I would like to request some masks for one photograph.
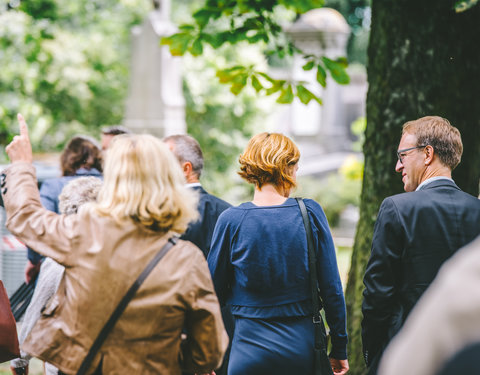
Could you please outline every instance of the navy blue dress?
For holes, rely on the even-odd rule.
[[[211,250],[208,256],[208,263],[217,294],[221,304],[230,303],[235,320],[235,329],[228,371],[228,375],[262,375],[271,373],[278,375],[296,373],[307,375],[313,373],[313,344],[314,336],[311,297],[309,285],[308,259],[306,234],[299,207],[295,199],[290,198],[282,205],[260,207],[248,202],[228,209],[221,214],[214,231]],[[327,220],[319,204],[306,198],[305,202],[311,223],[318,262],[318,281],[332,340],[332,349],[330,356],[337,359],[346,359],[346,347],[347,341],[345,303],[336,261],[335,251]]]

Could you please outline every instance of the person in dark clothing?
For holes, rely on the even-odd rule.
[[[235,320],[235,328],[228,370],[229,375],[245,374],[254,375],[274,374],[278,375],[297,374],[312,375],[314,370],[314,335],[312,298],[309,280],[307,237],[299,205],[295,199],[288,197],[296,184],[296,174],[300,153],[296,145],[286,136],[276,133],[262,133],[252,137],[240,159],[240,176],[255,186],[253,200],[231,208],[222,213],[215,228],[211,249],[207,260],[220,304],[230,303]],[[305,204],[311,224],[317,261],[318,285],[324,306],[331,339],[330,362],[335,375],[344,375],[348,370],[345,302],[337,265],[335,248],[326,217],[320,205],[313,200],[305,199]]]
[[[232,205],[215,196],[208,193],[201,185],[199,180],[203,169],[204,163],[203,154],[199,143],[192,137],[188,135],[172,135],[163,139],[179,162],[184,174],[187,186],[195,190],[199,195],[199,199],[197,207],[199,214],[199,220],[190,223],[186,231],[180,238],[189,241],[198,246],[207,258],[210,250],[213,232],[219,216],[224,211]],[[233,335],[234,323],[229,304],[222,306],[222,316],[226,330],[231,342]],[[221,367],[216,371],[217,375],[226,375],[230,348],[230,344]]]
[[[199,144],[194,138],[188,135],[174,135],[164,138],[164,142],[168,145],[170,149],[178,159],[186,179],[187,186],[195,190],[199,195],[199,202],[197,207],[200,215],[200,219],[190,224],[187,230],[180,238],[190,241],[199,247],[204,253],[206,258],[210,250],[213,231],[218,218],[222,212],[232,205],[215,196],[208,193],[201,185],[199,180],[204,166],[203,154]]]
[[[441,265],[459,249],[474,239],[480,232],[480,200],[460,190],[451,177],[452,170],[459,164],[463,150],[460,132],[445,119],[435,116],[429,116],[405,123],[397,153],[396,171],[402,175],[405,193],[387,197],[381,205],[375,226],[370,257],[364,278],[362,337],[364,357],[370,374],[375,374],[384,349],[396,333],[400,330],[411,310],[434,279]]]

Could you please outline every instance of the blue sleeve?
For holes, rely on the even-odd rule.
[[[229,296],[231,288],[231,283],[233,276],[233,271],[231,263],[231,229],[229,223],[228,214],[229,208],[220,215],[215,227],[212,238],[211,248],[207,258],[208,266],[210,271],[217,296],[221,305],[225,305]]]
[[[328,223],[327,219],[321,207],[313,201],[309,201],[308,207],[309,209],[310,219],[313,224],[312,228],[317,250],[317,274],[320,292],[324,307],[326,320],[330,329],[330,333],[332,344],[332,349],[329,356],[336,359],[347,359],[347,341],[348,341],[346,329],[346,308],[342,285],[338,269],[335,248]]]
[[[58,213],[58,194],[56,194],[56,190],[50,180],[46,180],[41,186],[40,191],[40,200],[43,206],[47,209],[54,212]],[[27,257],[29,261],[33,264],[37,264],[45,257],[38,253],[31,248],[27,247]]]
[[[58,197],[61,191],[57,191],[58,187],[52,181],[46,180],[41,186],[39,191],[40,193],[40,200],[43,206],[47,209],[55,213],[59,213],[58,206]]]

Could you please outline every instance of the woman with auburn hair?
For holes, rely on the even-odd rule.
[[[255,186],[253,201],[228,209],[219,217],[213,236],[208,262],[220,304],[230,303],[235,320],[235,326],[228,371],[229,375],[297,374],[311,375],[314,369],[314,335],[312,299],[309,280],[307,237],[300,209],[296,200],[289,197],[291,191],[296,185],[296,175],[300,153],[296,145],[285,135],[273,133],[262,133],[252,137],[240,159],[240,176]],[[320,205],[312,200],[304,199],[313,233],[313,239],[317,260],[318,282],[332,341],[330,360],[334,374],[345,374],[348,370],[345,301],[336,261],[335,251],[327,220]]]
[[[64,276],[57,292],[45,307],[39,320],[21,347],[24,351],[54,365],[64,374],[76,374],[100,332],[130,287],[150,262],[168,242],[174,244],[141,285],[100,347],[87,370],[87,374],[181,374],[182,370],[199,373],[208,373],[219,366],[228,342],[216,297],[203,253],[191,243],[176,239],[178,234],[185,230],[189,221],[196,218],[196,196],[185,187],[182,173],[175,158],[163,142],[150,135],[122,135],[115,138],[107,152],[104,171],[104,182],[96,202],[83,205],[75,216],[58,215],[42,207],[38,194],[27,127],[23,117],[19,114],[20,134],[5,148],[12,162],[4,172],[2,179],[2,191],[7,217],[7,228],[24,242],[65,267]],[[188,336],[181,344],[181,335],[184,327]]]

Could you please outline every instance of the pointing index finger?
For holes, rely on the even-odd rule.
[[[23,116],[19,113],[17,116],[18,122],[19,120],[20,134],[22,136],[26,136],[28,139],[28,128],[25,120]]]

